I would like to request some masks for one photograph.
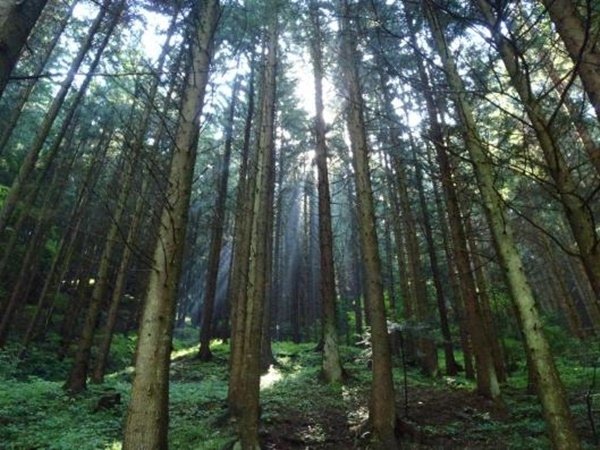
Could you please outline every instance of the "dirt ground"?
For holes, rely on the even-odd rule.
[[[499,442],[487,442],[487,439],[473,440],[470,433],[461,433],[463,437],[436,432],[453,423],[460,422],[465,429],[477,423],[492,419],[501,420],[506,417],[506,413],[500,411],[492,403],[473,393],[462,391],[422,389],[413,388],[409,395],[409,415],[399,421],[401,440],[415,448],[422,447],[447,448],[502,448]],[[353,423],[351,412],[330,409],[316,410],[308,415],[303,415],[290,411],[274,420],[264,428],[263,436],[266,449],[342,449],[365,448],[368,435],[363,434],[365,428],[362,423]],[[403,405],[398,405],[398,410],[403,414]]]
[[[398,405],[400,438],[403,448],[416,449],[536,449],[547,448],[539,442],[544,440],[544,429],[533,429],[529,432],[537,436],[537,443],[527,442],[527,429],[523,430],[523,440],[519,441],[519,431],[510,437],[505,434],[507,430],[514,429],[511,424],[521,419],[517,415],[509,413],[504,405],[498,405],[466,389],[422,387],[411,387],[408,394],[408,411],[405,411],[403,394]],[[262,435],[265,449],[366,449],[368,445],[366,397],[366,391],[362,399],[355,399],[354,410],[328,409],[315,408],[308,413],[300,413],[291,409],[280,409],[275,417],[263,426]]]

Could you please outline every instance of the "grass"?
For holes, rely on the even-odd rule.
[[[90,385],[86,392],[76,397],[67,396],[61,388],[71,361],[57,361],[47,346],[34,349],[24,364],[15,359],[16,349],[9,348],[0,354],[0,449],[117,450],[121,448],[121,433],[129,395],[132,370],[129,366],[136,338],[118,336],[111,357],[111,372],[103,386]],[[277,363],[262,380],[261,436],[273,448],[360,448],[362,440],[355,432],[366,419],[371,377],[363,350],[344,346],[341,353],[349,378],[345,385],[329,385],[319,382],[320,354],[314,351],[314,343],[298,344],[280,342],[272,344]],[[461,376],[430,379],[422,376],[416,368],[409,369],[409,419],[418,429],[418,438],[412,437],[420,448],[483,448],[550,449],[536,396],[525,393],[527,377],[522,365],[502,390],[507,413],[499,413],[471,392],[474,384]],[[181,333],[174,345],[170,392],[170,448],[181,450],[221,450],[233,441],[235,429],[223,419],[226,411],[228,346],[217,342],[212,347],[214,359],[205,364],[196,359],[195,332]],[[585,441],[585,448],[593,448],[584,395],[590,387],[593,376],[595,355],[569,353],[569,348],[583,348],[564,346],[568,350],[557,358],[557,364],[569,393],[577,425]],[[110,409],[96,410],[98,399],[108,391],[121,393],[122,403]],[[394,370],[399,414],[403,416],[403,371],[397,366]],[[593,392],[600,393],[600,379]]]

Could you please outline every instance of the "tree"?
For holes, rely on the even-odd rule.
[[[435,148],[441,176],[442,186],[448,212],[449,226],[452,238],[453,254],[458,273],[459,286],[464,307],[472,351],[475,358],[477,385],[478,393],[492,399],[499,397],[500,391],[491,353],[491,347],[486,332],[480,325],[483,321],[480,307],[478,303],[477,292],[474,279],[472,275],[466,236],[462,220],[462,214],[453,181],[453,172],[447,148],[444,143],[443,134],[438,118],[435,102],[426,68],[417,54],[417,67],[422,95],[425,101],[429,122],[429,136]],[[418,49],[414,24],[412,14],[409,8],[405,8],[406,19],[411,33],[411,39],[415,55]]]
[[[577,2],[573,0],[539,0],[545,7],[575,66],[575,70],[579,75],[592,106],[596,112],[597,118],[600,122],[600,73],[598,69],[600,65],[600,45],[593,29],[597,14],[594,10],[590,1],[583,8],[587,16],[584,20],[577,7]]]
[[[382,281],[381,265],[378,250],[372,188],[369,171],[369,150],[366,137],[362,92],[358,70],[359,57],[357,56],[355,35],[351,21],[353,13],[347,0],[341,0],[338,7],[339,17],[341,55],[339,62],[344,81],[346,99],[346,114],[347,126],[350,137],[357,197],[358,223],[361,249],[365,267],[365,295],[371,323],[372,369],[373,376],[370,405],[370,418],[373,429],[372,441],[375,448],[392,449],[398,446],[395,435],[396,425],[395,398],[392,377],[390,347],[388,337]]]
[[[323,355],[322,368],[325,379],[329,382],[338,382],[342,380],[343,370],[340,359],[338,344],[338,336],[336,324],[336,296],[333,251],[333,236],[332,232],[328,169],[327,168],[327,147],[325,129],[325,123],[323,117],[323,100],[322,87],[323,67],[322,44],[323,40],[318,4],[314,0],[309,3],[309,16],[312,27],[311,46],[311,51],[315,89],[315,105],[316,111],[315,124],[316,146],[316,160],[318,175],[319,238],[320,250],[320,287],[323,309]]]
[[[167,449],[169,368],[173,325],[175,314],[175,298],[181,270],[181,265],[196,152],[199,125],[210,68],[214,39],[221,8],[217,0],[205,0],[193,6],[190,18],[193,28],[190,46],[190,61],[180,109],[180,118],[176,134],[165,204],[161,214],[160,224],[140,327],[135,366],[136,374],[133,382],[132,393],[125,426],[123,448],[127,450],[140,449]]]
[[[212,356],[210,349],[210,342],[212,335],[212,328],[213,314],[217,284],[224,228],[230,161],[233,142],[233,131],[236,100],[239,88],[240,81],[237,77],[233,85],[230,103],[226,121],[224,151],[223,159],[217,167],[217,195],[215,199],[214,212],[212,223],[212,233],[208,261],[201,328],[199,358],[204,361],[210,360]]]
[[[108,12],[112,0],[105,0],[89,30],[85,39],[70,66],[68,72],[44,117],[43,121],[38,130],[34,141],[21,164],[19,171],[13,182],[0,211],[0,235],[4,232],[12,213],[20,199],[26,181],[34,169],[44,145],[50,133],[51,128],[58,116],[77,73],[85,57],[92,47],[96,35],[99,31],[104,18]],[[88,79],[91,79],[91,75],[104,49],[121,13],[125,1],[120,1],[113,13],[114,15],[109,29],[100,45],[96,54],[95,62],[88,73]],[[79,99],[81,99],[89,81],[79,89]],[[56,153],[60,139],[56,139],[54,153]],[[63,122],[68,125],[68,119]],[[70,108],[73,113],[75,108]],[[63,135],[66,130],[64,127]]]
[[[423,0],[423,6],[433,35],[435,47],[441,59],[448,83],[453,93],[453,100],[464,131],[465,143],[472,162],[488,223],[493,235],[494,243],[511,292],[513,302],[519,318],[526,346],[526,350],[530,358],[545,419],[549,427],[549,431],[554,447],[562,449],[580,449],[580,442],[575,432],[564,389],[553,360],[548,343],[544,335],[541,320],[515,244],[512,228],[506,214],[503,201],[494,185],[493,168],[483,146],[483,141],[477,130],[471,107],[465,93],[465,89],[447,44],[435,6],[428,0]]]
[[[17,2],[10,0],[2,0],[0,3],[0,47],[2,50],[0,53],[0,97],[4,90],[23,47],[48,0],[29,0]]]
[[[277,51],[279,31],[278,4],[274,2],[268,4],[272,9],[264,9],[267,26],[265,33],[265,44],[258,132],[255,157],[255,173],[251,176],[253,196],[250,203],[252,212],[244,224],[249,229],[248,238],[249,259],[246,286],[239,286],[246,291],[245,296],[238,298],[237,303],[232,306],[236,309],[237,322],[232,324],[238,328],[232,332],[232,345],[242,353],[243,359],[232,361],[232,374],[236,370],[241,376],[235,381],[242,384],[237,389],[233,412],[239,415],[239,443],[243,449],[259,449],[258,435],[260,368],[263,317],[269,272],[267,252],[272,248],[270,244],[272,225],[272,196],[274,153],[274,125],[276,94]],[[241,364],[240,368],[234,368],[233,364]],[[233,385],[230,379],[230,390]]]
[[[600,251],[599,246],[600,240],[597,234],[593,212],[577,185],[560,144],[555,125],[552,118],[547,117],[540,102],[533,93],[526,61],[522,58],[523,53],[519,48],[517,43],[505,37],[496,26],[498,22],[503,21],[503,17],[495,12],[485,0],[478,0],[479,7],[485,19],[486,24],[492,33],[492,37],[503,61],[511,82],[521,101],[534,130],[546,164],[546,170],[553,181],[557,196],[563,207],[574,238],[578,246],[581,258],[596,296],[600,299]],[[599,302],[596,307],[600,308]]]

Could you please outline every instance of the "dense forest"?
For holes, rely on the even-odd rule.
[[[593,0],[0,0],[0,449],[394,449],[398,448],[591,449],[600,445],[600,186],[600,2]]]

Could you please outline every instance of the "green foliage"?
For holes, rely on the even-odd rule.
[[[21,349],[20,344],[14,343],[7,345],[3,352],[0,352],[0,379],[8,379],[27,380],[29,377],[34,379],[38,378],[50,381],[65,380],[70,366],[70,360],[59,360],[56,355],[53,349],[57,348],[57,341],[58,337],[54,334],[50,334],[43,343],[31,346],[24,355],[24,359],[19,359],[17,355]]]
[[[0,183],[0,206],[2,206],[10,189],[10,187],[9,186],[1,185]]]
[[[108,387],[118,392],[124,397],[128,396],[129,387],[124,384],[113,383],[103,387],[92,386],[84,395],[74,398],[66,395],[59,382],[47,381],[32,377],[25,381],[3,379],[0,391],[0,441],[9,449],[23,449],[38,448],[63,450],[72,449],[91,449],[105,448],[119,438],[121,419],[124,412],[124,404],[118,405],[114,409],[94,411],[98,399]]]
[[[112,365],[119,371],[108,375],[104,386],[90,385],[87,392],[72,398],[61,389],[69,362],[58,362],[45,346],[39,346],[31,351],[25,365],[18,362],[15,348],[7,348],[0,356],[0,448],[15,449],[36,448],[70,450],[120,449],[122,429],[130,388],[131,359],[136,340],[134,336],[116,335],[111,353]],[[341,357],[348,376],[345,384],[327,385],[320,378],[321,354],[315,350],[316,343],[277,342],[272,345],[277,362],[261,380],[261,421],[263,432],[274,436],[287,433],[317,449],[343,438],[339,448],[355,448],[360,445],[347,426],[358,427],[367,421],[371,375],[364,347],[341,346]],[[550,449],[537,396],[526,393],[527,377],[526,368],[522,363],[502,390],[507,413],[497,415],[486,401],[473,394],[474,384],[461,376],[433,379],[423,376],[417,367],[408,367],[408,411],[423,436],[430,442],[444,442],[447,448],[492,448],[499,442],[509,449]],[[215,341],[211,347],[214,357],[209,363],[197,360],[196,330],[178,331],[174,344],[170,392],[170,448],[185,450],[221,450],[234,440],[235,429],[226,419],[226,407],[229,345]],[[556,360],[568,391],[585,392],[590,387],[595,359],[568,352]],[[108,391],[121,393],[122,402],[114,408],[96,411],[97,400]],[[580,427],[587,427],[587,414],[582,395],[577,395],[572,410]],[[399,412],[403,411],[404,375],[401,367],[395,366],[394,375]],[[505,348],[522,358],[520,341],[505,340]],[[346,424],[346,429],[339,430],[340,423]],[[413,419],[420,414],[427,419]]]
[[[110,352],[108,371],[117,371],[127,367],[133,364],[133,358],[137,342],[137,335],[133,334],[129,335],[117,334],[113,336]]]

